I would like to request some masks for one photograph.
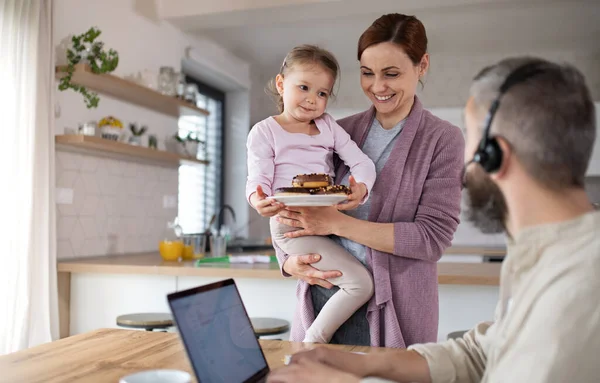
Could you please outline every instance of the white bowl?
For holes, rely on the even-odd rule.
[[[190,383],[192,378],[190,374],[186,372],[178,370],[158,369],[156,370],[149,370],[140,372],[126,376],[120,379],[119,383]]]

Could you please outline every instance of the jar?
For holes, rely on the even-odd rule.
[[[165,95],[171,96],[175,96],[177,92],[176,85],[176,78],[174,69],[171,67],[161,67],[160,72],[158,76],[158,91]]]
[[[90,121],[82,124],[79,124],[78,130],[79,134],[89,136],[94,136],[96,135],[97,123],[94,121]]]
[[[176,93],[176,97],[180,99],[184,99],[185,89],[186,88],[185,75],[182,73],[178,73],[177,76]]]
[[[158,86],[158,77],[157,73],[152,71],[148,69],[144,69],[144,70],[138,73],[140,84],[151,89],[156,90],[157,90]]]
[[[193,83],[186,85],[185,90],[184,97],[185,101],[192,103],[192,104],[196,105],[196,96],[197,98],[198,89],[197,85]]]

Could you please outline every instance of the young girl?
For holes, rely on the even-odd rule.
[[[306,333],[304,342],[328,343],[335,332],[354,312],[369,300],[374,291],[372,277],[368,270],[354,257],[342,247],[327,237],[311,236],[288,238],[283,234],[296,229],[277,222],[274,216],[286,206],[265,197],[273,194],[276,189],[291,186],[293,177],[299,174],[324,173],[334,177],[333,151],[348,165],[356,182],[351,182],[351,191],[346,204],[341,205],[340,209],[352,209],[365,201],[375,181],[376,171],[374,164],[358,147],[348,134],[332,117],[325,113],[328,100],[331,96],[339,68],[337,61],[328,51],[309,45],[303,45],[295,48],[287,55],[272,87],[276,92],[280,114],[266,119],[256,124],[249,133],[247,144],[248,154],[248,175],[246,194],[249,202],[261,216],[270,217],[271,234],[275,243],[289,255],[320,254],[322,259],[313,265],[322,270],[341,270],[342,276],[329,281],[341,288],[325,305]]]

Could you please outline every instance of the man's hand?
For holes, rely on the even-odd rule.
[[[310,265],[317,262],[321,259],[321,256],[317,254],[308,254],[306,255],[289,256],[283,265],[283,270],[287,273],[312,285],[318,285],[328,289],[332,288],[334,285],[326,280],[339,277],[343,274],[339,271],[321,271]]]
[[[257,191],[250,196],[250,201],[252,205],[261,216],[266,217],[271,217],[277,214],[286,207],[284,204],[273,200],[267,200],[267,195],[263,191],[261,186],[259,185],[256,190]]]
[[[346,201],[340,204],[336,205],[337,210],[350,210],[354,209],[359,206],[367,194],[368,191],[365,183],[357,183],[354,177],[350,175],[349,180],[349,186],[351,193],[348,197]]]
[[[269,374],[266,382],[273,383],[301,382],[314,383],[359,383],[359,378],[348,373],[330,367],[320,363],[305,359],[305,360],[278,369]]]
[[[375,350],[363,355],[322,347],[318,347],[311,350],[297,353],[292,356],[289,366],[318,364],[325,365],[338,371],[342,371],[355,377],[377,377],[397,382],[415,382],[430,383],[431,379],[428,364],[424,357],[414,351],[409,351],[402,349]]]
[[[307,361],[324,364],[341,371],[344,371],[358,377],[364,377],[369,375],[370,371],[369,354],[365,355],[344,351],[332,349],[325,347],[317,347],[311,350],[303,351],[292,355],[290,364],[301,364]]]

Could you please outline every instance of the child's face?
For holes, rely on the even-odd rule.
[[[284,104],[284,113],[293,119],[299,122],[309,122],[314,119],[320,117],[325,111],[330,93],[334,84],[334,80],[332,75],[318,65],[295,65],[291,69],[285,76],[278,75],[276,79],[276,84],[280,95],[282,95]]]

